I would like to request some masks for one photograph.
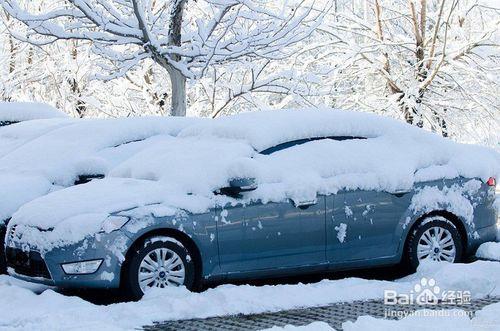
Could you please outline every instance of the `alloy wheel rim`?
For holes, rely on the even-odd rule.
[[[157,248],[148,253],[142,260],[139,266],[138,277],[139,285],[143,293],[149,288],[157,287],[160,288],[164,288],[170,286],[178,287],[184,284],[185,276],[185,268],[184,263],[178,254],[167,248]]]
[[[428,229],[422,234],[418,242],[417,249],[417,256],[419,261],[426,260],[454,262],[456,254],[456,246],[452,235],[450,231],[442,227],[436,226]]]

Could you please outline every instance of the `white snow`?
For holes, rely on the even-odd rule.
[[[40,103],[18,102],[0,102],[0,121],[18,122],[30,120],[56,118],[67,117],[66,114],[46,104]]]
[[[376,331],[394,330],[423,331],[438,330],[449,331],[476,331],[497,330],[500,323],[500,303],[495,303],[487,306],[477,312],[475,316],[471,319],[466,311],[457,309],[432,311],[433,310],[421,310],[417,311],[412,315],[399,320],[378,319],[370,316],[364,316],[360,317],[354,322],[347,322],[343,324],[343,329],[346,331],[371,330]]]
[[[451,187],[445,186],[441,189],[436,186],[427,186],[422,189],[418,190],[416,194],[412,197],[410,208],[415,212],[429,212],[443,208],[453,213],[458,216],[462,216],[466,221],[467,223],[472,224],[474,216],[474,210],[473,201],[478,198],[474,196],[477,193],[481,186],[481,182],[474,179],[467,182],[462,185],[454,184]]]
[[[344,223],[340,223],[338,227],[337,225],[335,228],[335,231],[337,231],[337,238],[341,244],[342,243],[343,243],[346,237],[347,233],[347,225]]]
[[[481,245],[478,249],[476,253],[476,256],[483,259],[500,261],[500,242],[486,242]]]
[[[0,157],[1,157],[26,143],[43,135],[52,130],[54,130],[63,126],[75,123],[76,119],[64,118],[59,118],[55,119],[51,119],[27,121],[0,127]]]
[[[129,330],[158,321],[178,319],[211,317],[242,313],[247,314],[323,305],[340,302],[369,299],[381,299],[385,289],[395,289],[400,293],[409,293],[422,277],[434,278],[442,290],[469,290],[473,298],[479,298],[488,295],[500,295],[500,277],[490,277],[500,273],[500,263],[483,261],[470,264],[427,263],[421,266],[416,274],[393,282],[350,278],[338,280],[325,280],[313,284],[250,286],[223,285],[200,293],[192,293],[183,288],[153,289],[139,302],[120,303],[103,306],[94,305],[77,297],[67,297],[48,289],[38,296],[32,290],[25,288],[22,282],[14,281],[9,276],[0,276],[0,324],[10,330],[59,329],[77,328],[84,330]]]
[[[99,227],[108,214],[128,208],[157,204],[169,210],[183,209],[195,213],[205,212],[217,202],[223,205],[232,199],[214,196],[213,191],[226,186],[232,177],[255,177],[258,184],[257,190],[246,194],[243,203],[256,199],[264,202],[291,199],[297,202],[315,200],[317,193],[330,194],[342,189],[357,189],[387,191],[412,188],[417,176],[421,180],[435,179],[431,171],[424,176],[419,170],[439,165],[453,170],[437,173],[445,177],[463,176],[485,179],[500,172],[500,155],[492,150],[478,146],[460,145],[424,131],[393,120],[370,114],[331,110],[315,110],[293,111],[289,110],[245,114],[195,123],[188,119],[144,119],[103,121],[95,120],[67,126],[50,132],[22,146],[0,159],[0,170],[21,171],[43,177],[47,182],[65,186],[71,184],[77,173],[103,173],[110,177],[93,183],[52,193],[24,205],[15,213],[9,226],[22,225],[27,233],[21,240],[44,246],[36,227],[44,229],[55,227],[53,232],[44,236],[46,248],[78,241]],[[447,204],[452,211],[472,222],[472,207],[468,197],[476,191],[481,183],[477,180],[470,180],[463,188],[454,186],[441,191],[434,188],[423,189],[413,200],[413,208],[426,209],[438,204]],[[257,154],[254,149],[261,149],[292,139],[323,136],[338,135],[365,136],[369,139],[339,141],[327,139],[302,144],[268,155]],[[9,211],[16,209],[28,199],[20,199],[18,204],[13,203]],[[85,219],[85,215],[92,215],[84,226],[75,221]],[[136,139],[147,139],[140,142],[112,147]],[[92,138],[85,138],[92,131]],[[53,187],[47,185],[46,192]],[[27,228],[34,225],[33,231]],[[56,237],[65,234],[64,238]]]
[[[263,331],[335,331],[335,329],[331,327],[328,323],[324,322],[317,321],[306,325],[298,326],[291,325],[287,325],[283,327],[277,327],[277,326],[270,328],[262,330]]]
[[[72,184],[79,175],[106,174],[117,164],[127,159],[144,148],[156,144],[160,144],[171,135],[176,135],[181,129],[199,120],[186,118],[149,118],[81,120],[60,119],[28,121],[0,128],[0,196],[6,198],[0,200],[0,221],[5,220],[23,204],[33,199]]]

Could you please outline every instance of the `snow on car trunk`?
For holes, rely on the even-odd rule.
[[[168,137],[149,144],[134,156],[115,163],[112,168],[105,159],[95,158],[95,150],[123,139],[125,132],[128,139],[140,139],[142,133],[137,129],[109,135],[104,142],[83,142],[81,153],[71,157],[69,162],[59,161],[69,154],[57,144],[46,154],[54,160],[39,170],[46,177],[63,183],[74,179],[74,174],[83,171],[108,171],[112,179],[53,193],[25,205],[14,215],[9,226],[20,224],[26,227],[54,228],[53,233],[66,233],[70,229],[81,236],[72,235],[70,240],[77,241],[99,228],[98,220],[92,217],[93,226],[80,226],[74,219],[84,220],[80,215],[96,212],[113,213],[128,208],[160,203],[169,209],[182,209],[196,214],[216,205],[213,192],[227,185],[230,179],[238,177],[254,177],[258,184],[257,190],[249,193],[240,201],[244,203],[249,200],[273,201],[314,199],[317,193],[330,194],[342,189],[356,189],[386,191],[408,190],[417,181],[461,176],[486,180],[490,176],[500,174],[500,157],[495,151],[477,146],[458,144],[411,126],[389,119],[369,114],[327,110],[312,111],[275,111],[239,115],[188,126],[176,138]],[[339,141],[332,139],[307,142],[267,155],[257,154],[254,149],[261,150],[292,140],[323,136],[347,136],[367,139],[350,139]],[[27,153],[36,151],[36,145],[17,150],[16,158],[11,153],[6,159],[11,166],[23,167],[28,160]],[[67,130],[68,143],[77,149],[80,137],[72,135],[73,130]],[[131,182],[137,183],[137,191],[129,192]],[[45,244],[45,249],[54,245],[55,237]],[[37,233],[25,237],[35,241]],[[97,132],[108,132],[101,127]],[[114,195],[109,201],[106,195]]]

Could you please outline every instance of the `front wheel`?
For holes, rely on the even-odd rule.
[[[448,220],[442,217],[433,217],[424,220],[417,225],[410,235],[408,240],[407,251],[407,257],[411,268],[415,271],[421,261],[428,260],[455,263],[462,261],[462,237],[456,226]]]
[[[153,288],[160,288],[184,286],[190,290],[194,290],[195,278],[195,270],[194,263],[187,249],[178,241],[172,238],[166,237],[159,237],[146,240],[133,254],[124,275],[124,281],[123,286],[129,297],[136,300],[141,298],[148,289]]]

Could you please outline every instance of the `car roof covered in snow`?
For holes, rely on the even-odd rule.
[[[304,139],[337,136],[376,137],[391,134],[412,134],[412,132],[420,133],[412,127],[393,119],[369,113],[335,110],[327,108],[315,109],[291,110],[257,111],[221,117],[214,120],[204,122],[188,127],[179,134],[179,136],[212,136],[223,138],[245,140],[258,152],[287,142]]]
[[[37,119],[60,118],[68,117],[66,114],[49,105],[43,103],[29,102],[0,102],[0,122],[20,122],[24,121]]]

